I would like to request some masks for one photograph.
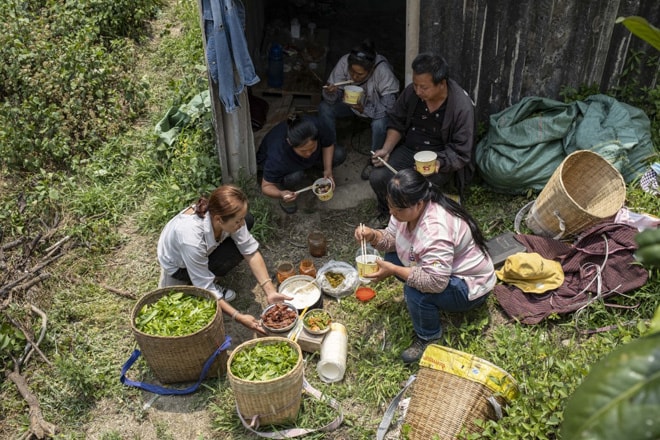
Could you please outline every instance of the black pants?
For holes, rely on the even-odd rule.
[[[279,185],[280,189],[290,190],[294,191],[300,189],[305,186],[306,170],[297,170],[285,176]],[[342,164],[347,159],[347,152],[344,146],[335,144],[335,146],[332,164],[333,168]],[[321,155],[318,162],[311,168],[314,172],[323,171],[323,156]]]
[[[209,270],[216,276],[224,276],[232,269],[242,262],[244,258],[238,249],[232,238],[228,237],[209,255],[208,264]],[[172,277],[186,283],[191,283],[187,269],[181,268],[174,273]],[[254,224],[254,217],[248,212],[246,215],[245,220],[248,230],[251,230]]]
[[[381,214],[388,214],[389,210],[386,199],[388,183],[395,174],[384,165],[383,167],[374,167],[370,175],[369,181],[372,188],[378,199],[378,209]],[[414,168],[415,164],[414,156],[418,151],[414,150],[403,145],[399,145],[391,153],[388,162],[392,167],[398,171],[406,168]],[[450,192],[453,190],[454,182],[454,173],[438,173],[427,176],[428,180],[445,191]]]

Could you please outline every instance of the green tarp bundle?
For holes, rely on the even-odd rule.
[[[641,176],[648,167],[648,163],[656,154],[650,135],[650,121],[643,111],[605,95],[593,95],[582,101],[577,101],[569,104],[541,97],[525,97],[517,104],[491,116],[488,133],[476,146],[475,159],[483,180],[495,191],[512,194],[522,194],[530,190],[541,191],[556,169],[567,155],[578,150],[592,150],[607,159],[622,174],[627,184]]]

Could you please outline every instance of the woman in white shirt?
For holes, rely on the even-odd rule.
[[[258,250],[259,244],[249,231],[255,221],[248,211],[248,201],[246,195],[238,188],[232,185],[223,185],[214,190],[208,199],[202,198],[194,205],[183,210],[167,223],[160,236],[157,251],[161,272],[159,287],[189,284],[208,290],[216,296],[222,311],[247,327],[264,333],[257,319],[250,315],[241,313],[228,303],[237,296],[233,290],[215,284],[216,277],[225,275],[242,261],[246,260],[257,281],[267,295],[268,304],[292,298],[278,293],[270,277],[263,257]]]
[[[403,362],[408,363],[418,361],[427,345],[439,341],[443,333],[438,312],[464,312],[482,305],[495,284],[496,278],[492,261],[487,251],[484,238],[475,221],[464,208],[438,191],[426,178],[412,168],[399,171],[389,182],[387,190],[387,201],[391,217],[386,229],[356,228],[354,234],[357,240],[365,239],[377,249],[385,252],[384,260],[378,260],[378,271],[366,277],[380,280],[393,275],[404,282],[404,296],[416,335],[412,345],[402,353]]]

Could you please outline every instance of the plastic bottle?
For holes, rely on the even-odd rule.
[[[336,382],[342,380],[346,369],[347,353],[347,331],[344,325],[337,323],[332,323],[329,332],[325,337],[321,345],[320,354],[320,359],[317,364],[317,372],[321,381],[328,383]]]
[[[308,22],[309,36],[309,40],[313,42],[315,37],[315,33],[316,25],[314,22],[310,22],[309,24]]]
[[[284,78],[284,72],[283,49],[279,43],[272,43],[269,53],[267,80],[268,86],[274,88],[280,88],[283,86]]]
[[[291,21],[291,35],[293,39],[299,39],[300,37],[300,24],[297,18],[293,18]]]

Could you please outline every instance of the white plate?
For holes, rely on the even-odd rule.
[[[321,289],[315,282],[315,278],[305,275],[295,275],[284,280],[280,285],[278,289],[279,293],[285,294],[293,297],[293,299],[285,301],[291,304],[299,310],[305,309],[306,307],[310,307],[316,303],[321,297]]]

